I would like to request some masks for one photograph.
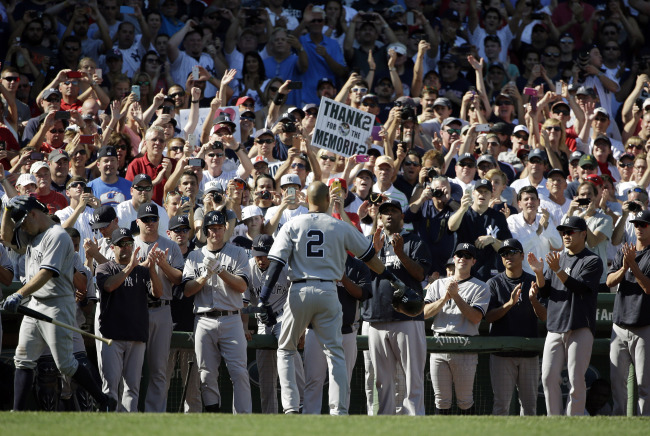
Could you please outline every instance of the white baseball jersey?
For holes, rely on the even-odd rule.
[[[308,209],[303,206],[298,206],[297,208],[292,210],[288,208],[284,210],[278,224],[277,228],[272,236],[275,238],[282,227],[285,224],[298,216],[308,213]],[[268,224],[278,210],[280,206],[271,206],[266,212],[264,219],[264,225]]]
[[[184,264],[184,260],[178,244],[165,237],[159,236],[156,241],[149,243],[142,241],[141,237],[136,237],[134,241],[134,250],[138,247],[140,247],[139,258],[140,256],[140,262],[144,262],[148,254],[155,244],[158,243],[158,249],[163,251],[168,250],[167,261],[171,266],[181,271],[183,270]],[[172,300],[172,285],[158,265],[155,269],[162,282],[163,293],[160,299],[165,300]]]
[[[435,316],[433,321],[432,330],[437,333],[446,333],[473,336],[479,335],[478,324],[471,323],[462,313],[453,299],[449,299],[444,305],[440,312]],[[470,277],[469,279],[458,282],[458,293],[470,306],[479,310],[485,315],[491,296],[489,289],[485,283],[474,277]],[[446,293],[448,284],[451,278],[445,278],[437,280],[429,285],[426,290],[425,303],[431,303],[436,301],[443,297]]]
[[[289,276],[292,281],[303,279],[340,280],[345,270],[346,250],[352,253],[361,260],[366,261],[374,250],[372,244],[353,226],[323,213],[308,213],[295,218],[286,224],[280,229],[269,254],[269,258],[289,266]]]
[[[119,204],[115,209],[118,220],[118,227],[130,228],[132,221],[137,220],[137,211],[134,207],[132,201],[126,201]],[[169,218],[166,210],[162,207],[156,204],[158,211],[159,219],[158,232],[160,236],[168,238],[167,232],[169,225]]]
[[[254,258],[249,259],[250,279],[248,288],[244,294],[244,302],[254,305],[258,303],[262,286],[265,280],[266,272],[259,269]],[[288,267],[285,265],[269,297],[268,301],[274,313],[281,313],[285,304],[290,284],[288,274]],[[278,317],[278,321],[281,321],[281,317]],[[263,323],[258,321],[259,325]]]
[[[223,265],[229,273],[242,277],[248,284],[250,280],[250,274],[248,262],[249,258],[245,250],[227,242],[220,250],[213,253],[205,246],[199,250],[192,251],[187,258],[183,272],[183,282],[195,279],[201,276],[205,273],[204,261],[216,258],[220,265]],[[239,310],[243,308],[243,294],[230,289],[216,273],[207,282],[205,286],[194,296],[194,313],[203,313],[215,310]]]

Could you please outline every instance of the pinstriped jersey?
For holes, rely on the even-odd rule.
[[[295,218],[288,222],[280,229],[269,254],[269,258],[289,266],[289,276],[292,281],[303,279],[340,280],[345,270],[346,249],[362,260],[367,262],[374,253],[373,245],[353,226],[323,213],[308,213]]]
[[[248,288],[244,294],[244,302],[254,305],[258,303],[262,286],[265,282],[266,272],[259,269],[254,258],[249,259],[250,279]],[[288,267],[285,265],[269,297],[268,301],[274,313],[281,312],[286,301],[288,290],[290,284],[288,274]],[[280,316],[277,321],[282,321]]]

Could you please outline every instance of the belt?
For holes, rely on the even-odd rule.
[[[315,278],[306,278],[304,279],[294,280],[293,283],[304,283],[308,281],[330,282],[333,282],[333,280],[327,280]]]
[[[160,301],[156,301],[148,303],[148,308],[156,308],[169,305],[171,301],[167,300],[158,300]]]
[[[238,315],[240,313],[239,310],[231,311],[226,311],[214,310],[212,311],[200,313],[201,316],[205,316],[211,318],[216,318],[224,316]]]

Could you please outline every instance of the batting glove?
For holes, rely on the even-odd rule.
[[[5,300],[2,305],[2,309],[10,313],[17,313],[18,308],[22,302],[23,296],[17,293],[13,293],[8,297]]]
[[[257,306],[263,310],[263,312],[257,314],[259,320],[264,324],[269,327],[274,325],[278,322],[273,312],[271,305],[267,303],[261,302]]]

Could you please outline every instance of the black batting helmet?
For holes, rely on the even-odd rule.
[[[227,221],[225,213],[217,210],[214,210],[207,213],[204,217],[203,226],[203,230],[204,234],[207,234],[207,228],[212,225],[226,225],[226,221]]]
[[[392,304],[396,310],[409,316],[415,316],[422,312],[424,305],[423,297],[410,287],[406,287],[403,293],[399,292],[394,292]]]
[[[15,225],[16,229],[20,227],[31,210],[36,209],[46,214],[50,213],[47,207],[33,196],[23,195],[14,197],[8,203],[7,207],[10,211],[10,216]]]

